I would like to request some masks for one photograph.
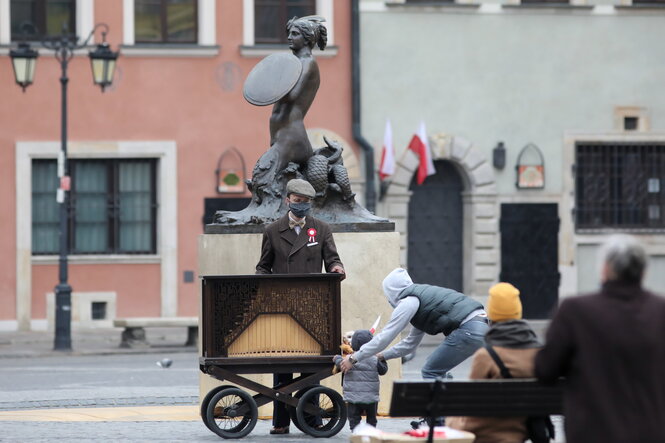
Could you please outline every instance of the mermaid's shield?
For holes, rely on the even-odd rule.
[[[300,77],[302,70],[302,65],[298,58],[294,55],[289,53],[276,53],[266,57],[257,64],[249,74],[244,84],[243,93],[246,100],[252,104],[259,106],[265,106],[275,103],[289,93],[295,85]]]

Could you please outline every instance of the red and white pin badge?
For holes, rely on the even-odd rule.
[[[315,228],[309,228],[307,231],[307,233],[309,237],[309,242],[315,242],[316,240],[316,236],[317,232]]]

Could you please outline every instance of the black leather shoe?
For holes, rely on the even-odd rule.
[[[287,426],[285,427],[274,427],[270,430],[270,434],[279,434],[277,435],[285,434],[289,434],[289,427]]]
[[[411,421],[410,424],[413,429],[418,429],[422,426],[429,426],[431,419],[429,418],[422,418],[420,419],[415,421]],[[434,423],[434,426],[445,426],[445,417],[437,417],[433,419]]]

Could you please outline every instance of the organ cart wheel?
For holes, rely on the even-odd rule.
[[[341,395],[332,389],[322,386],[317,386],[308,390],[303,394],[298,403],[296,410],[297,418],[301,428],[304,432],[314,437],[327,438],[335,435],[344,427],[347,417],[347,412],[345,404]],[[313,414],[305,411],[306,406],[312,406],[318,410]],[[314,399],[314,405],[310,404]]]
[[[209,425],[207,421],[207,409],[210,402],[213,396],[219,392],[224,389],[231,388],[234,386],[230,385],[222,385],[214,388],[207,393],[202,402],[200,406],[200,415],[204,423],[210,430],[214,432],[212,428]]]
[[[291,420],[296,427],[302,432],[306,432],[301,426],[299,421],[297,415],[296,407],[287,404],[287,409],[288,409]],[[294,396],[294,397],[299,399],[309,390],[316,386],[309,386],[298,391]],[[315,418],[309,414],[305,414],[306,418],[313,426]]]
[[[249,434],[256,425],[258,417],[258,408],[254,399],[246,392],[240,389],[231,387],[227,387],[214,394],[210,400],[206,409],[205,422],[206,426],[218,435],[224,438],[241,438]]]

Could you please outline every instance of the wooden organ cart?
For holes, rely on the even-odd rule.
[[[252,396],[245,390],[229,385],[219,386],[207,393],[201,405],[202,420],[210,430],[224,438],[241,438],[250,433],[256,424],[258,416],[258,407],[273,401],[285,403],[295,426],[302,431],[315,437],[329,437],[338,433],[344,426],[347,416],[346,407],[341,396],[336,391],[316,384],[321,380],[332,375],[332,357],[338,353],[341,342],[340,274],[315,274],[206,276],[202,277],[202,353],[199,370],[221,381],[226,381],[256,393]],[[274,387],[264,386],[240,375],[262,373],[297,373],[302,374],[290,382]]]

